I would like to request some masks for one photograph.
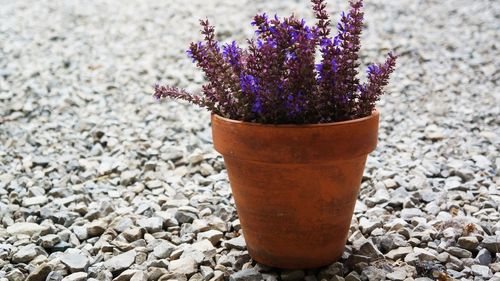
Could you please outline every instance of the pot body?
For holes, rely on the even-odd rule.
[[[308,125],[264,125],[231,120],[212,114],[212,130],[215,149],[223,155],[238,213],[249,253],[253,259],[263,264],[280,268],[296,269],[313,268],[330,264],[341,257],[346,241],[363,173],[367,155],[376,148],[379,114],[375,111],[371,116],[355,120],[335,123]]]

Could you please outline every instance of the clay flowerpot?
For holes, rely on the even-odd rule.
[[[267,125],[235,121],[212,114],[212,130],[215,149],[223,155],[248,251],[253,259],[263,264],[279,268],[300,269],[318,267],[330,264],[342,256],[367,157],[376,148],[379,116],[375,110],[371,116],[349,121],[324,124],[302,125]]]

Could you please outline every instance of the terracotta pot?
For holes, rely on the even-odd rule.
[[[375,111],[371,116],[349,121],[325,124],[303,125],[267,125],[236,121],[212,115],[212,130],[215,149],[223,155],[241,224],[249,253],[253,259],[263,264],[280,268],[314,268],[330,264],[342,256],[362,177],[367,155],[375,149],[377,141],[379,114]]]

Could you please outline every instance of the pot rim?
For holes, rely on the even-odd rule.
[[[216,118],[224,122],[230,123],[236,125],[242,125],[263,127],[274,128],[314,128],[321,127],[338,126],[342,126],[349,125],[353,123],[363,122],[363,121],[379,116],[380,112],[376,109],[374,109],[371,115],[364,117],[350,120],[335,122],[326,123],[308,124],[270,124],[256,123],[237,120],[227,118],[221,116],[217,114],[211,114],[213,118]]]

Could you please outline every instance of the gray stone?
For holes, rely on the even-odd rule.
[[[113,225],[113,229],[118,232],[121,233],[133,227],[134,225],[134,224],[131,218],[127,217],[121,219],[115,223]]]
[[[472,265],[471,267],[471,271],[474,276],[477,276],[485,278],[490,278],[494,275],[488,266],[480,265]]]
[[[500,253],[500,236],[485,236],[482,241],[481,244],[481,246],[489,250],[490,252],[495,253]]]
[[[336,275],[341,275],[343,274],[344,266],[343,264],[339,262],[336,262],[323,269],[318,273],[318,277],[321,281],[321,279],[325,279],[329,280],[335,276]]]
[[[263,280],[262,274],[252,268],[248,268],[250,269],[244,269],[235,273],[231,274],[229,280],[232,281],[259,281]]]
[[[25,207],[30,207],[36,205],[43,205],[47,203],[48,202],[48,198],[47,197],[42,195],[42,196],[29,197],[24,199],[22,205]]]
[[[404,258],[406,255],[412,252],[413,252],[413,250],[411,246],[407,246],[409,247],[400,247],[396,249],[390,251],[386,254],[384,255],[388,258],[392,260],[396,260]]]
[[[26,280],[27,281],[45,281],[47,277],[52,270],[52,268],[49,264],[45,263],[42,264],[36,267],[34,271],[30,273]]]
[[[83,226],[74,226],[72,230],[73,232],[80,241],[86,240],[88,237],[88,235],[87,228]]]
[[[234,231],[239,231],[241,228],[240,220],[238,219],[234,220],[231,224],[231,228],[232,227]]]
[[[77,253],[64,253],[61,257],[61,262],[67,266],[71,273],[72,272],[86,271],[89,265],[89,260],[85,255]]]
[[[137,271],[130,279],[130,281],[147,281],[148,279],[148,275],[143,271]]]
[[[372,206],[383,203],[387,202],[390,200],[390,196],[388,191],[384,187],[378,189],[373,196],[367,198],[366,201],[366,202],[368,206]]]
[[[197,235],[197,239],[199,240],[206,239],[210,241],[214,246],[217,245],[220,240],[223,236],[223,233],[217,230],[209,230],[207,231],[198,233]]]
[[[213,274],[215,275],[208,281],[224,281],[224,272],[217,270],[215,270]],[[202,279],[203,281],[203,276]],[[191,281],[191,279],[189,280]]]
[[[44,167],[48,166],[51,161],[48,156],[34,156],[32,160],[33,165],[37,166],[41,166]]]
[[[194,208],[190,207],[186,207],[184,206],[185,207],[180,207],[175,214],[175,219],[180,223],[190,223],[194,221],[192,220],[198,219],[198,215],[197,213],[198,211]]]
[[[112,257],[104,262],[104,267],[110,271],[113,272],[123,270],[128,268],[134,263],[136,255],[137,254],[135,250],[131,250],[126,252]]]
[[[484,248],[480,250],[476,256],[475,260],[481,265],[485,265],[486,266],[490,265],[492,261],[492,257],[490,252],[486,249],[484,249]]]
[[[490,267],[493,271],[494,272],[500,272],[500,262],[495,262],[497,263],[493,263],[489,265]]]
[[[48,248],[52,248],[61,241],[60,237],[58,235],[54,234],[50,234],[40,237],[39,245],[44,248],[46,249]]]
[[[112,280],[115,281],[127,281],[131,280],[132,277],[138,272],[140,272],[137,270],[128,269],[119,274],[117,277]]]
[[[380,250],[384,252],[387,252],[400,247],[404,247],[409,246],[409,242],[407,240],[403,235],[395,233],[391,233],[381,236],[378,240],[378,242]],[[406,228],[401,228],[397,230],[402,233],[406,232]]]
[[[239,236],[223,242],[224,247],[228,249],[246,250],[246,243],[242,234]]]
[[[204,278],[209,280],[210,279],[214,276],[214,271],[211,267],[207,266],[200,265],[200,271],[202,275]]]
[[[137,170],[127,170],[123,172],[122,172],[120,176],[120,184],[124,186],[128,186],[135,182],[137,177],[139,174]]]
[[[25,222],[23,223],[16,223],[8,227],[7,228],[7,233],[11,235],[17,235],[21,234],[30,235],[30,236],[37,233],[43,233],[47,232],[49,228],[47,226],[43,225],[36,224],[34,223]]]
[[[25,281],[25,277],[23,273],[18,269],[14,269],[5,275],[5,276],[8,281]]]
[[[424,215],[424,214],[420,209],[416,208],[406,208],[401,211],[401,218],[405,220],[410,220],[415,217],[423,217]]]
[[[424,261],[432,261],[437,259],[436,255],[430,251],[431,250],[415,247],[414,246],[413,251],[416,257],[418,257],[419,260]],[[405,260],[406,262],[406,259]]]
[[[127,241],[132,242],[142,238],[145,232],[142,228],[131,228],[129,229],[128,229],[122,233],[123,236]]]
[[[376,247],[371,240],[366,239],[362,238],[362,239],[355,240],[353,243],[353,249],[356,254],[366,256],[375,259],[383,256],[382,254]]]
[[[382,280],[386,277],[386,273],[384,270],[377,268],[373,266],[366,266],[368,267],[364,267],[361,274],[361,279],[364,279],[369,281],[373,281]]]
[[[459,258],[468,258],[472,257],[472,253],[470,251],[457,247],[448,247],[446,250],[448,253]]]
[[[28,244],[28,245],[20,247],[17,252],[16,251],[12,257],[12,261],[15,263],[27,263],[32,260],[37,256],[40,254],[44,254],[43,250],[39,247],[33,244]]]
[[[94,237],[99,236],[104,233],[105,230],[107,229],[108,225],[106,222],[100,220],[96,220],[86,225],[86,228],[88,237]]]
[[[357,272],[353,271],[351,272],[345,277],[345,281],[361,281],[361,278]]]
[[[368,235],[369,235],[374,229],[382,227],[382,224],[378,221],[373,221],[366,218],[362,217],[359,222],[359,226],[363,234]]]
[[[215,256],[216,252],[216,249],[209,240],[201,240],[190,245],[184,249],[183,254],[182,252],[181,258],[188,257],[190,257],[194,259],[197,263],[201,263],[204,260],[208,260]]]
[[[88,276],[88,274],[84,272],[77,272],[69,275],[62,279],[62,281],[86,281]]]
[[[397,269],[392,272],[388,273],[387,272],[386,278],[390,280],[402,281],[406,279],[407,275],[407,274],[406,270],[402,269]]]
[[[282,281],[301,281],[305,279],[305,274],[303,270],[283,270],[280,275]]]
[[[185,258],[180,258],[176,260],[171,261],[169,265],[169,271],[170,271],[176,274],[183,274],[190,275],[195,273],[198,269],[198,265],[194,259],[190,257],[183,257]]]
[[[163,259],[169,257],[171,253],[175,250],[175,245],[171,244],[171,243],[166,241],[162,241],[162,242],[154,247],[153,254],[158,258]]]
[[[460,237],[457,242],[458,242],[458,245],[463,248],[469,250],[474,250],[478,247],[479,243],[478,239],[476,237],[472,236],[467,236],[465,237]]]
[[[155,233],[161,231],[163,228],[163,219],[160,217],[152,217],[150,218],[146,218],[138,220],[137,223],[139,226],[145,228],[147,232],[151,233]]]

